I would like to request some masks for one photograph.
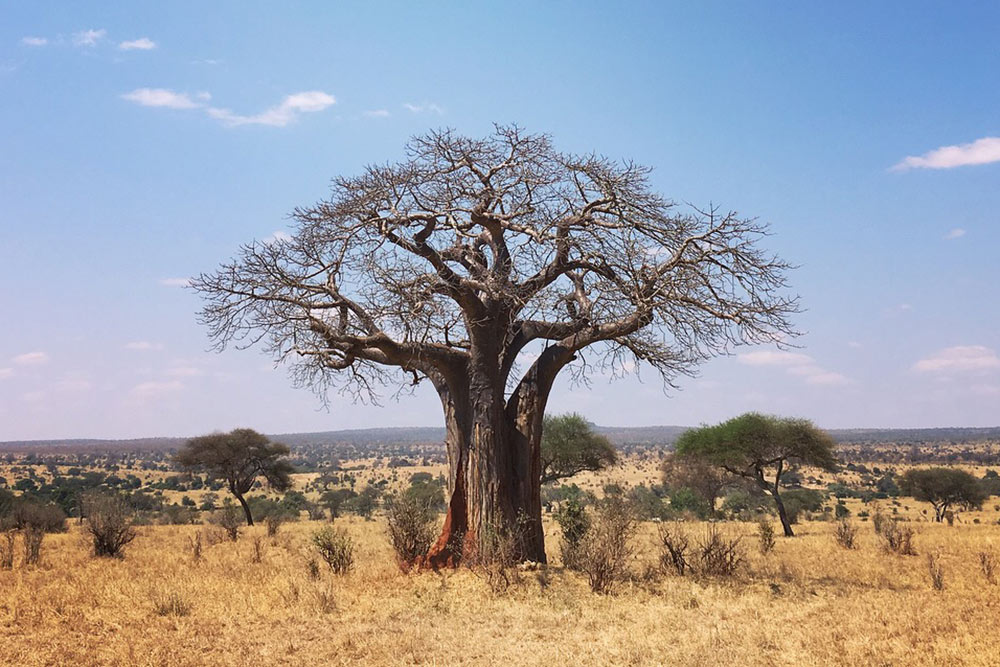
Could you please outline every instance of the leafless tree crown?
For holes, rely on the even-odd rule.
[[[657,369],[667,384],[693,371],[698,363],[737,344],[775,341],[793,333],[788,317],[796,311],[796,298],[785,293],[788,264],[759,247],[766,225],[716,208],[683,210],[650,189],[647,168],[591,155],[579,156],[556,152],[547,136],[527,134],[515,127],[499,127],[486,139],[472,139],[442,130],[411,140],[402,163],[367,167],[360,176],[335,178],[330,198],[293,212],[297,228],[292,238],[246,244],[232,261],[192,282],[206,300],[201,316],[218,348],[264,343],[277,359],[291,362],[298,381],[323,393],[333,383],[363,398],[373,398],[378,385],[402,380],[392,374],[402,368],[414,382],[463,367],[478,350],[493,356],[502,377],[507,379],[529,345],[560,346],[578,356],[587,347],[589,363],[574,365],[580,375],[595,365],[620,370],[641,361]]]

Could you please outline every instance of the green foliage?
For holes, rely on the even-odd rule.
[[[947,511],[953,506],[965,509],[979,509],[988,497],[977,478],[966,471],[954,468],[937,467],[935,468],[910,469],[900,478],[900,490],[906,495],[912,496],[917,500],[931,503],[935,510],[935,519],[940,522]]]
[[[436,523],[436,513],[429,503],[429,499],[417,493],[404,493],[397,497],[390,498],[387,502],[386,520],[390,542],[396,555],[397,563],[404,572],[409,570],[419,558],[428,552],[434,539]],[[407,490],[411,491],[414,487]]]
[[[577,498],[569,498],[561,503],[554,516],[562,534],[561,548],[563,564],[570,569],[576,569],[578,564],[577,559],[580,543],[583,537],[590,528],[591,521],[582,502]]]
[[[710,509],[705,499],[691,488],[683,487],[684,488],[673,489],[670,494],[670,509],[676,512],[689,512],[700,518],[707,518],[710,512]]]
[[[590,424],[579,414],[574,413],[556,416],[545,415],[540,448],[542,468],[541,480],[543,484],[572,476],[580,472],[601,470],[617,463],[618,457],[616,450],[607,438],[594,432]]]
[[[311,540],[321,558],[325,561],[332,572],[336,574],[346,574],[353,568],[354,560],[354,543],[346,531],[327,526],[313,533]]]
[[[823,494],[816,490],[801,488],[799,489],[791,489],[783,492],[782,497],[788,518],[791,523],[797,523],[800,516],[803,511],[814,512],[818,512],[822,510],[824,499]]]

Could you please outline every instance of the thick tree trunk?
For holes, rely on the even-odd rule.
[[[573,355],[563,352],[543,356],[529,371],[508,400],[504,401],[504,382],[491,369],[473,366],[467,374],[434,380],[445,414],[451,498],[441,535],[418,565],[434,569],[457,566],[465,555],[472,553],[481,546],[485,538],[499,537],[513,539],[514,560],[546,562],[541,516],[540,485],[540,445],[542,420],[552,382],[558,371]]]

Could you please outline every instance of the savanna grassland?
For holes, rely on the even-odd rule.
[[[381,509],[369,520],[349,514],[333,521],[354,541],[354,567],[346,574],[333,574],[317,556],[311,535],[331,522],[305,519],[285,523],[270,537],[264,526],[244,527],[234,543],[216,525],[142,525],[122,559],[95,558],[83,526],[71,518],[67,532],[46,535],[38,565],[25,565],[18,550],[12,569],[0,570],[0,665],[126,665],[451,664],[898,665],[994,665],[1000,652],[996,623],[1000,609],[1000,562],[990,575],[982,562],[1000,560],[999,498],[990,498],[979,511],[959,512],[953,525],[928,521],[925,504],[902,497],[873,501],[845,498],[857,531],[856,548],[844,549],[833,537],[838,524],[819,512],[802,516],[793,539],[777,537],[772,551],[761,552],[756,522],[643,521],[632,539],[627,575],[606,595],[592,593],[585,574],[562,567],[559,526],[547,514],[545,535],[550,566],[508,571],[504,582],[479,569],[404,574],[396,564]],[[732,575],[679,574],[661,565],[658,533],[667,524],[697,544],[714,524],[727,539],[738,539],[743,561]],[[606,483],[626,487],[657,482],[657,457],[637,456],[604,473],[587,473],[570,480],[597,494]],[[914,529],[915,556],[888,553],[867,516],[877,506]],[[414,472],[438,473],[434,464],[390,469],[367,460],[343,463],[361,483],[400,484]],[[824,479],[802,472],[818,486],[861,478],[855,467]],[[309,489],[317,474],[296,475],[296,488]],[[934,587],[928,555],[939,568],[941,587]]]

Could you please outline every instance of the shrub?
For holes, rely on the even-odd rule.
[[[155,613],[160,616],[188,616],[193,608],[191,604],[183,595],[174,591],[164,594],[154,594],[152,600]]]
[[[263,561],[265,550],[265,546],[264,539],[259,536],[255,536],[252,545],[253,549],[251,559],[253,563],[260,563]]]
[[[108,493],[92,492],[85,495],[83,503],[87,524],[87,529],[93,539],[94,556],[122,558],[124,547],[137,536],[132,525],[133,517],[131,508],[121,496]]]
[[[554,515],[555,519],[561,530],[561,539],[560,546],[564,566],[570,569],[578,569],[578,557],[580,542],[591,526],[591,522],[582,502],[579,498],[571,497],[563,501]]]
[[[516,568],[517,563],[516,548],[523,522],[517,521],[513,530],[500,530],[490,526],[484,527],[477,539],[465,545],[463,560],[477,576],[484,579],[492,592],[497,595],[504,593],[512,586],[521,582],[520,572]],[[456,539],[461,540],[463,536],[456,536]]]
[[[665,572],[672,572],[682,577],[690,567],[688,556],[690,539],[677,522],[671,524],[664,523],[659,525],[658,532],[659,562],[661,570]]]
[[[22,535],[24,550],[24,565],[30,565],[37,564],[40,560],[42,541],[46,533],[41,528],[30,526],[22,529]]]
[[[268,537],[275,537],[278,533],[282,524],[286,521],[287,517],[284,513],[276,512],[267,515],[264,520],[266,531]]]
[[[934,589],[939,591],[944,589],[944,570],[940,560],[940,554],[935,552],[928,552],[927,557],[928,571],[931,582]]]
[[[222,527],[231,541],[237,541],[239,537],[243,521],[239,511],[236,506],[231,503],[227,503],[214,519],[217,524]]]
[[[884,520],[881,524],[882,528],[878,534],[882,541],[884,550],[901,555],[917,555],[913,544],[913,539],[915,532],[912,527],[904,525],[899,520]]]
[[[618,499],[612,498],[606,500],[599,509],[593,522],[582,538],[579,545],[578,562],[580,570],[587,574],[591,590],[596,593],[609,593],[616,582],[623,578],[627,572],[628,560],[633,552],[630,542],[635,532],[637,526],[632,509],[624,502]]]
[[[352,569],[354,561],[354,543],[346,531],[328,526],[313,533],[312,541],[320,556],[327,564],[330,570],[336,574],[346,574]]]
[[[0,532],[2,532],[2,542],[0,542],[0,569],[10,569],[13,567],[16,532],[12,526],[5,526],[0,522]]]
[[[705,536],[696,546],[695,551],[697,557],[699,574],[710,576],[722,576],[727,577],[735,574],[743,563],[745,556],[740,537],[730,538],[726,537],[716,524],[710,524]]]
[[[980,569],[988,583],[992,584],[996,584],[996,575],[997,561],[995,553],[990,550],[986,550],[978,552],[978,557]]]
[[[774,549],[775,543],[775,535],[773,525],[763,516],[758,522],[758,539],[760,552],[765,555],[769,553]]]
[[[847,518],[842,518],[837,524],[834,535],[837,544],[846,549],[854,549],[856,545],[857,529]]]
[[[193,560],[197,562],[201,560],[202,554],[202,537],[200,532],[197,532],[193,538],[189,538],[189,541]]]
[[[10,512],[10,518],[15,528],[23,530],[27,528],[31,528],[45,532],[66,532],[66,515],[58,505],[51,503],[44,504],[34,500],[20,498],[13,502]]]
[[[417,559],[427,553],[434,539],[435,515],[430,501],[417,494],[404,493],[401,497],[391,499],[388,504],[386,517],[389,539],[396,556],[397,563],[402,571],[407,572]]]

